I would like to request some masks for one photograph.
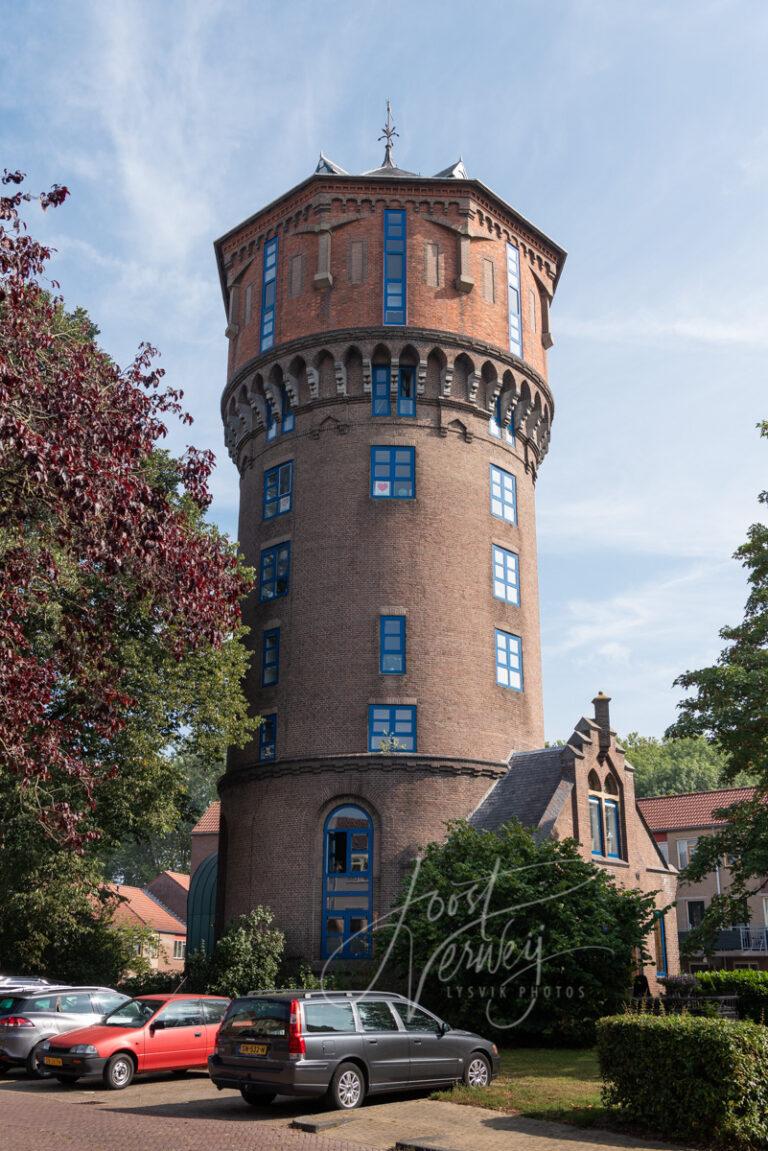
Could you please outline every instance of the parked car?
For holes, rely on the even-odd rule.
[[[29,1074],[40,1076],[46,1074],[40,1063],[43,1043],[52,1037],[100,1022],[108,1013],[128,999],[125,995],[104,987],[74,987],[60,986],[12,988],[0,988],[0,1073],[14,1066],[24,1066]]]
[[[496,1045],[471,1032],[455,1030],[436,1016],[399,995],[391,993],[296,991],[253,993],[233,1001],[221,1025],[215,1051],[208,1062],[210,1078],[218,1088],[238,1088],[247,1103],[264,1106],[277,1095],[320,1096],[327,1093],[333,1107],[348,1110],[359,1107],[366,1095],[459,1082],[485,1087],[498,1072],[500,1061]]]
[[[83,1077],[100,1076],[109,1089],[120,1090],[128,1086],[136,1074],[161,1071],[181,1072],[194,1068],[205,1068],[208,1057],[214,1050],[218,1029],[230,1003],[226,998],[188,994],[155,994],[128,1000],[109,1014],[100,1025],[80,1029],[60,1038],[51,1039],[43,1048],[43,1065],[63,1084],[73,1084]]]
[[[43,987],[51,985],[49,981],[41,977],[24,976],[0,975],[0,990],[5,990],[11,987]]]

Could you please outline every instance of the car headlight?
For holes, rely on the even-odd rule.
[[[81,1055],[97,1055],[97,1050],[95,1046],[87,1044],[79,1044],[70,1048],[70,1054]]]
[[[50,1039],[47,1039],[42,1045],[42,1050],[45,1051],[49,1050],[51,1043]]]

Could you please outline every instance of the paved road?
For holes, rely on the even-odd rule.
[[[290,1129],[291,1122],[298,1117],[320,1119],[329,1115],[323,1105],[279,1099],[267,1109],[249,1108],[235,1092],[217,1092],[204,1073],[192,1073],[180,1079],[163,1076],[139,1080],[121,1093],[107,1091],[99,1084],[85,1083],[69,1090],[52,1081],[36,1082],[14,1073],[0,1081],[0,1145],[4,1151],[130,1151],[379,1151],[391,1151],[398,1141],[416,1140],[452,1151],[665,1151],[684,1151],[659,1142],[626,1139],[607,1132],[588,1132],[563,1125],[539,1122],[483,1109],[427,1100],[424,1095],[400,1096],[382,1103],[366,1103],[345,1126],[323,1134],[308,1134]]]

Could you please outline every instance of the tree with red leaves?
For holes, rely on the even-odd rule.
[[[240,682],[247,668],[239,605],[251,581],[232,544],[204,519],[213,455],[190,448],[180,460],[158,449],[169,417],[191,422],[180,406],[181,394],[164,386],[153,347],[142,345],[131,366],[121,370],[96,342],[97,330],[82,311],[66,312],[56,283],[43,280],[51,252],[29,235],[20,211],[35,199],[44,210],[62,204],[69,192],[59,185],[38,198],[23,190],[21,173],[5,172],[0,207],[0,821],[0,899],[17,891],[22,848],[28,847],[41,868],[65,854],[73,875],[80,875],[74,857],[93,860],[123,835],[171,826],[182,785],[174,753],[193,754],[205,764],[219,764],[228,743],[243,744],[253,732]]]

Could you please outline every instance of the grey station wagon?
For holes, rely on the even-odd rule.
[[[239,1089],[246,1102],[255,1105],[269,1104],[276,1095],[327,1096],[334,1107],[347,1110],[359,1107],[366,1095],[461,1082],[485,1087],[498,1072],[500,1060],[496,1045],[470,1032],[451,1029],[448,1024],[398,994],[367,992],[281,991],[249,994],[232,1002],[219,1031],[214,1055],[208,1061],[210,1077],[217,1087]]]
[[[24,1066],[29,1074],[39,1077],[47,1076],[42,1063],[42,1044],[49,1038],[101,1022],[105,1015],[129,998],[108,988],[92,987],[50,986],[46,988],[13,988],[0,990],[0,1074],[12,1066]]]

